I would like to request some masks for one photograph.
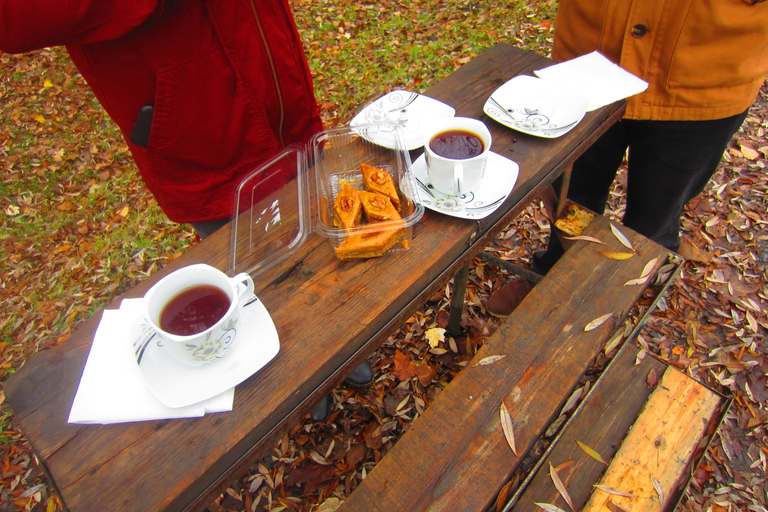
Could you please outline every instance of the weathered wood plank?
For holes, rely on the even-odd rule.
[[[635,247],[637,256],[621,261],[605,258],[597,254],[597,244],[577,242],[516,310],[488,340],[472,361],[435,400],[413,426],[352,494],[340,510],[349,511],[482,510],[494,501],[498,492],[560,408],[597,353],[631,309],[643,290],[642,286],[624,286],[625,282],[639,276],[647,262],[659,256],[656,268],[662,265],[668,253],[660,246],[622,228]],[[620,242],[612,235],[607,218],[598,217],[584,233],[607,242],[599,249],[620,250]],[[499,408],[503,402],[511,413],[518,456],[508,446],[500,425]],[[607,322],[587,332],[583,329],[593,320],[608,313],[613,315]],[[475,362],[491,355],[507,355],[504,359],[486,366],[474,366]]]
[[[673,491],[681,478],[686,478],[685,469],[706,432],[706,428],[722,401],[720,396],[676,369],[668,367],[649,399],[642,412],[607,469],[599,484],[631,493],[633,497],[616,496],[597,489],[584,508],[584,512],[605,510],[609,501],[629,510],[654,512],[666,510],[674,496]]]

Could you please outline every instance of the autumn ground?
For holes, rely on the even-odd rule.
[[[38,351],[66,342],[70,331],[110,299],[179,255],[197,241],[189,228],[168,223],[140,181],[125,144],[61,48],[53,48],[19,56],[0,56],[0,112],[1,218],[0,299],[5,307],[0,322],[0,383]],[[766,510],[768,444],[766,306],[768,299],[768,201],[766,194],[768,108],[764,89],[725,155],[722,166],[705,192],[690,204],[683,222],[685,268],[635,342],[735,400],[680,506],[684,510]],[[208,508],[212,510],[333,510],[379,460],[499,323],[484,312],[483,300],[507,278],[499,269],[477,261],[471,272],[463,336],[432,349],[423,336],[426,329],[444,323],[450,287],[427,303],[371,359],[378,379],[370,389],[360,391],[339,387],[334,393],[336,408],[328,424],[301,423]],[[306,45],[326,125],[346,123],[365,103],[396,87],[421,91],[497,41],[508,41],[547,55],[554,1],[498,2],[491,5],[421,1],[365,4],[308,0],[296,3],[296,18]],[[56,510],[60,508],[0,392],[0,510]],[[525,265],[550,235],[544,212],[534,204],[490,246],[499,256]],[[431,378],[401,380],[396,366],[404,357],[429,365]],[[612,199],[610,214],[620,218],[624,189],[619,178]]]

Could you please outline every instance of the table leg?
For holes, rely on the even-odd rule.
[[[553,214],[552,223],[560,216],[567,202],[567,196],[569,185],[572,169],[572,164],[570,164],[558,180],[559,184],[559,190],[557,190],[557,202],[556,207],[552,210]]]
[[[449,319],[447,327],[447,331],[451,336],[456,337],[461,334],[461,319],[466,292],[469,270],[468,264],[457,271],[456,275],[454,276]]]

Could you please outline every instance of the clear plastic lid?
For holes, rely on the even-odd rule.
[[[424,208],[419,200],[409,154],[404,145],[400,129],[396,124],[386,122],[376,124],[325,130],[315,135],[306,149],[298,144],[293,144],[244,178],[239,185],[234,196],[231,228],[230,275],[245,271],[253,277],[284,260],[298,250],[313,230],[327,238],[335,248],[348,237],[357,233],[379,229],[387,222],[375,226],[365,225],[349,230],[337,228],[333,222],[333,200],[339,189],[340,180],[347,180],[358,188],[362,187],[360,164],[365,163],[382,169],[391,175],[402,199],[400,225],[406,230],[404,242],[397,247],[406,248],[411,237],[411,227],[423,216]],[[391,147],[380,146],[382,136]],[[308,163],[308,154],[314,158]]]
[[[232,239],[231,246],[231,273],[247,272],[253,277],[285,259],[296,251],[305,241],[311,229],[310,198],[307,176],[307,163],[305,153],[301,145],[294,144],[244,178],[239,185],[235,194],[231,226]]]

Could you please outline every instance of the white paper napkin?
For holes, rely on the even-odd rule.
[[[181,408],[166,407],[154,396],[147,385],[136,361],[130,334],[132,326],[142,313],[142,299],[127,299],[122,302],[119,310],[105,310],[98,327],[68,419],[69,423],[95,423],[102,424],[191,417],[200,417],[207,413],[231,411],[233,406],[234,388],[202,402]]]
[[[589,101],[587,111],[591,111],[614,102],[642,92],[647,89],[648,83],[623,69],[609,60],[597,51],[586,55],[536,71],[535,74],[546,81],[559,84],[564,90],[587,97]]]

